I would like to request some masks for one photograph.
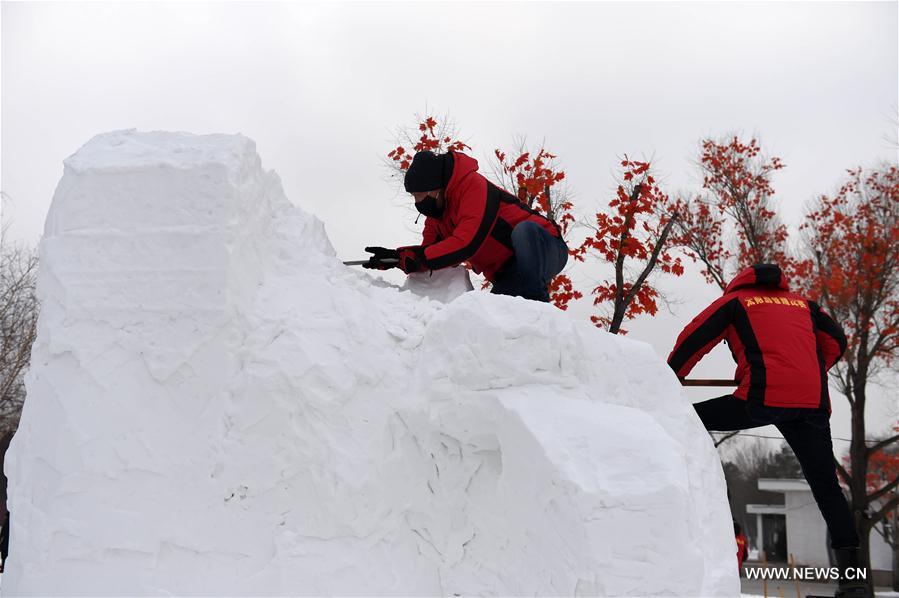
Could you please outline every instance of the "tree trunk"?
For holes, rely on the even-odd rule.
[[[873,571],[871,565],[870,541],[872,526],[862,524],[858,529],[860,539],[859,558],[859,566],[868,572],[866,581],[872,596],[874,595]]]
[[[892,545],[892,590],[899,592],[899,542],[896,542],[896,529],[893,532],[894,537],[894,541]]]
[[[873,572],[871,568],[870,541],[870,536],[872,528],[867,514],[868,504],[867,479],[868,463],[868,450],[865,443],[866,431],[864,418],[866,395],[866,381],[867,373],[860,368],[855,374],[853,382],[854,398],[854,404],[851,414],[852,432],[850,450],[851,475],[850,488],[852,516],[860,539],[859,554],[859,565],[868,572],[867,583],[873,596]]]
[[[626,306],[621,298],[616,298],[612,320],[608,331],[613,334],[618,334],[620,330],[621,325],[623,322],[626,309]],[[619,290],[619,296],[621,293]]]

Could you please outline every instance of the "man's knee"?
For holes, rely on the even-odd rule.
[[[531,238],[539,234],[544,229],[538,224],[531,221],[523,221],[514,227],[511,235],[513,243],[514,244],[528,238]]]

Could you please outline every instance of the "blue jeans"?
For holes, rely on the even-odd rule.
[[[526,299],[549,302],[548,286],[552,279],[562,271],[568,260],[568,247],[560,237],[555,237],[538,224],[531,221],[523,221],[514,228],[511,234],[514,255],[498,273],[491,292],[495,294],[518,296]]]
[[[859,540],[848,504],[839,485],[834,465],[829,416],[827,410],[776,407],[745,401],[730,395],[721,397],[694,404],[695,410],[707,430],[720,431],[733,431],[773,425],[781,432],[797,459],[830,532],[833,549],[859,546]]]

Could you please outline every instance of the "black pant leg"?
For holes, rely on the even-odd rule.
[[[706,429],[712,431],[733,431],[758,427],[765,424],[756,423],[747,415],[746,402],[731,395],[720,397],[694,404],[693,407]]]
[[[859,538],[845,497],[839,485],[833,459],[832,442],[828,414],[823,412],[810,410],[808,416],[795,420],[776,424],[794,453],[801,466],[802,470],[829,530],[832,548],[855,547],[859,545]]]

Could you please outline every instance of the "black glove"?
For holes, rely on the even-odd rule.
[[[399,268],[408,274],[427,270],[426,258],[424,252],[424,247],[420,246],[408,246],[398,248]]]
[[[362,264],[362,267],[367,269],[386,270],[399,266],[399,252],[394,249],[389,249],[381,247],[365,247],[365,251],[373,254],[366,263]]]

